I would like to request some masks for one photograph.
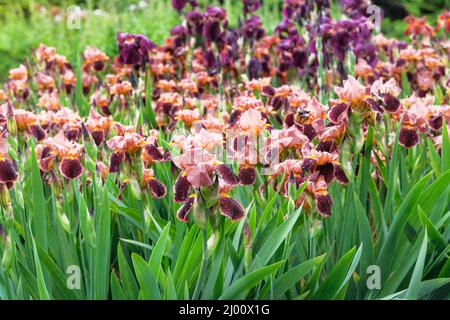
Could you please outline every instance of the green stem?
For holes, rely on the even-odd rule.
[[[205,280],[207,263],[207,236],[206,229],[202,229],[203,248],[202,249],[202,261],[199,275],[194,292],[192,299],[194,300],[198,299],[200,292],[200,288],[204,281]]]

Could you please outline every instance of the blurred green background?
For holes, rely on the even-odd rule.
[[[42,43],[56,47],[59,53],[66,55],[72,63],[76,60],[77,53],[87,45],[95,45],[110,55],[116,54],[115,36],[117,31],[124,31],[132,33],[143,33],[157,43],[162,43],[172,27],[180,21],[178,15],[171,7],[170,0],[149,0],[145,1],[117,0],[64,1],[26,0],[0,0],[0,82],[5,80],[9,69],[15,67],[30,55],[31,49]],[[382,22],[382,31],[389,36],[401,37],[405,26],[403,18],[407,13],[418,16],[426,15],[431,23],[444,8],[450,6],[450,0],[435,0],[431,1],[415,0],[381,0],[373,2],[385,9],[385,17]],[[282,0],[263,0],[263,6],[258,12],[267,30],[272,30],[281,19]],[[241,0],[199,0],[201,5],[218,5],[222,2],[229,15],[230,23],[236,25],[242,8]],[[80,29],[69,28],[67,22],[67,12],[72,5],[78,5],[82,10],[82,18],[80,24]]]

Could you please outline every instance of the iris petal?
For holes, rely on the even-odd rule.
[[[239,179],[234,173],[228,166],[224,164],[219,164],[221,165],[217,165],[215,168],[219,175],[221,179],[225,181],[227,184],[232,185],[236,185],[239,183]]]
[[[177,217],[180,221],[187,222],[188,222],[188,214],[192,208],[193,205],[195,200],[195,197],[191,197],[182,205],[177,212]]]
[[[99,146],[101,145],[104,139],[104,131],[102,130],[94,130],[90,132],[90,133],[96,145]]]
[[[119,153],[114,152],[111,154],[110,161],[110,167],[109,171],[110,173],[114,173],[119,172],[121,162],[125,159],[124,158],[125,154],[122,152],[117,152]]]
[[[235,221],[240,220],[244,215],[244,209],[240,203],[235,200],[231,198],[226,196],[223,196],[219,198],[219,202],[220,210],[221,214]]]
[[[15,162],[9,159],[2,159],[4,160],[0,160],[0,182],[2,183],[13,182],[18,179],[17,165]]]
[[[331,216],[331,212],[332,202],[330,195],[326,192],[315,193],[316,205],[317,211],[323,216],[327,216],[325,217]]]
[[[166,193],[166,187],[158,180],[154,178],[152,178],[147,181],[147,185],[153,197],[154,198],[159,199],[164,197]]]
[[[415,128],[406,127],[402,127],[399,134],[399,143],[403,146],[407,148],[410,148],[416,145],[419,141],[419,137],[417,132]]]
[[[187,201],[189,197],[189,193],[191,188],[191,184],[188,180],[184,172],[182,172],[177,179],[174,186],[174,201],[177,202],[183,202]]]
[[[251,185],[255,183],[256,179],[256,172],[255,168],[251,167],[242,167],[239,169],[238,176],[239,180],[242,185]]]
[[[64,158],[61,162],[60,165],[60,170],[62,174],[62,175],[68,179],[75,179],[79,177],[82,173],[83,172],[83,168],[81,162],[77,159]]]

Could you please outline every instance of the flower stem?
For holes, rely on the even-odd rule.
[[[207,263],[207,234],[206,229],[202,229],[203,248],[202,249],[202,261],[199,275],[194,292],[192,299],[194,300],[198,299],[198,297],[200,293],[200,288],[204,281],[205,280]]]

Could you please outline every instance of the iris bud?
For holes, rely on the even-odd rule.
[[[208,220],[207,210],[208,210],[205,205],[200,196],[195,201],[193,208],[193,217],[196,224],[200,229],[206,229]]]

